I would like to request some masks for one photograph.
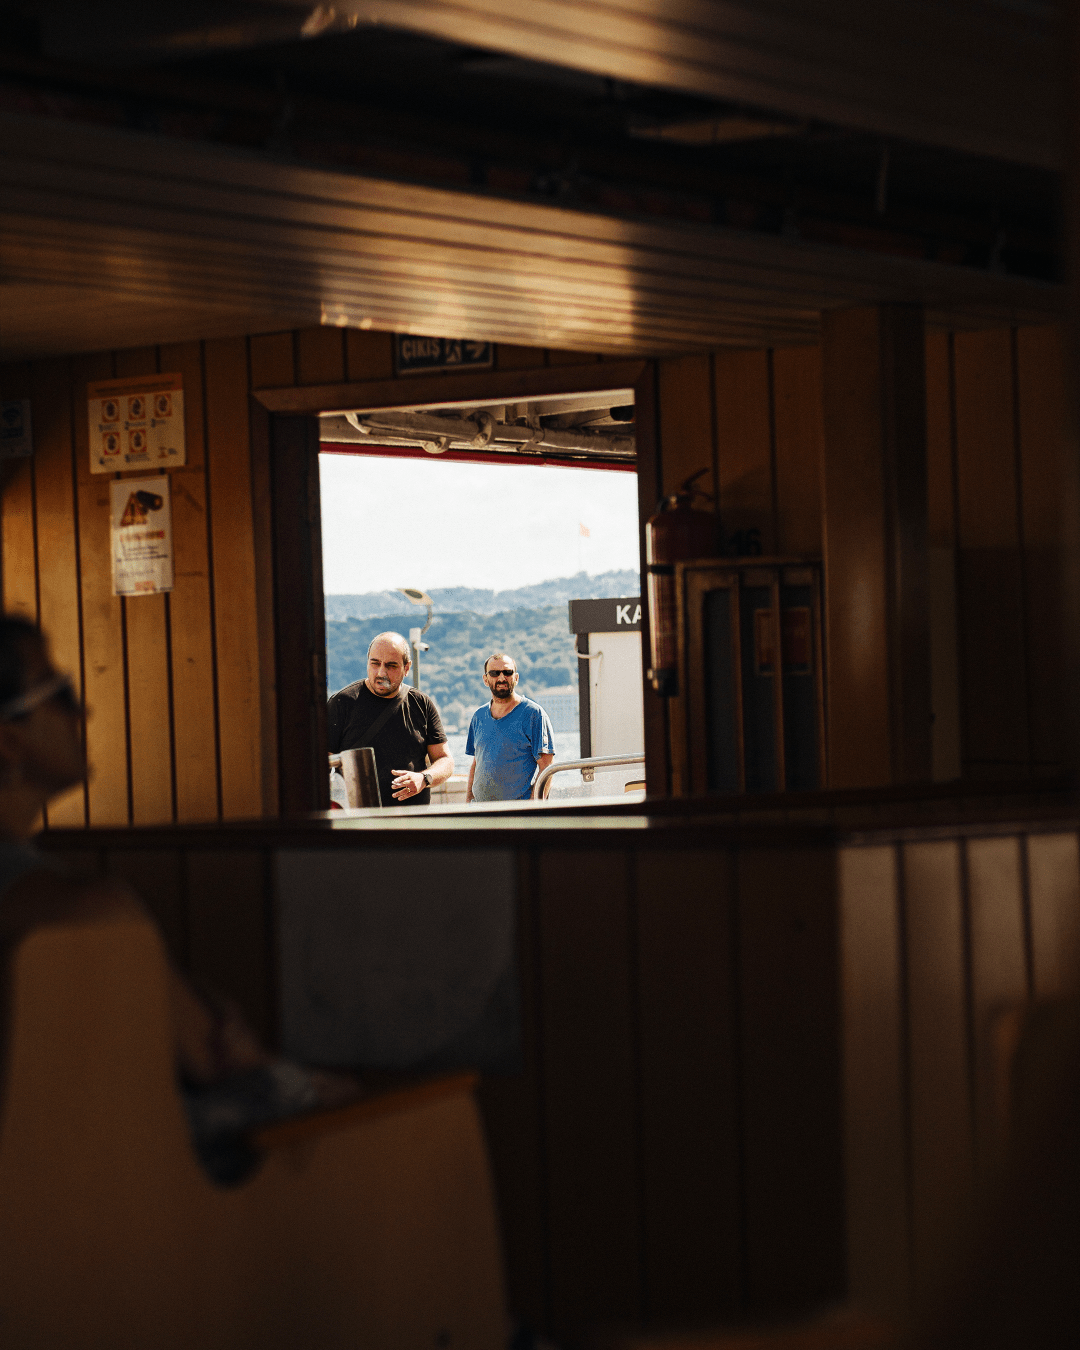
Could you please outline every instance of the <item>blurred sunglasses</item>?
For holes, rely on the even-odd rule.
[[[73,688],[70,678],[66,675],[58,674],[0,706],[0,720],[5,721],[15,720],[26,715],[38,706],[53,699],[64,712],[79,713],[80,705]]]
[[[504,676],[511,677],[516,674],[516,671],[502,669],[500,670],[489,670],[487,673],[488,677],[493,677]]]

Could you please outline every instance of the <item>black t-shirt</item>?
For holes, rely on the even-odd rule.
[[[422,773],[426,766],[427,746],[447,741],[437,706],[430,697],[410,687],[399,707],[379,730],[371,743],[375,753],[376,767],[383,806],[424,805],[430,802],[430,791],[426,789],[402,802],[394,801],[390,784],[394,770],[407,769]],[[369,744],[365,732],[385,712],[387,700],[372,693],[364,681],[357,681],[334,694],[328,701],[328,748],[332,754]]]

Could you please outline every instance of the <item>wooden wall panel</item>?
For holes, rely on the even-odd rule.
[[[496,347],[495,356],[495,365],[497,370],[511,370],[535,368],[543,363],[543,354],[542,350],[530,347],[510,344],[498,343]]]
[[[252,390],[290,386],[296,384],[296,335],[291,331],[253,336],[249,339],[250,365],[250,386]]]
[[[928,570],[924,320],[919,308],[884,304],[876,308],[831,312],[822,316],[826,630],[829,727],[829,782],[839,788],[928,781],[932,768],[932,705]]]
[[[350,329],[345,334],[346,348],[347,380],[354,381],[389,379],[393,377],[393,335],[388,333]],[[496,350],[501,353],[501,347]]]
[[[909,1080],[911,1132],[913,1291],[917,1299],[927,1294],[952,1249],[957,1224],[970,1192],[973,1153],[968,978],[965,955],[965,900],[962,887],[961,846],[955,841],[911,843],[903,847],[902,879],[905,920],[906,1004],[908,1011]]]
[[[33,459],[9,461],[1,467],[3,488],[2,515],[0,519],[0,546],[3,555],[0,567],[4,596],[4,609],[36,624],[38,616],[34,495],[35,465]],[[33,373],[28,363],[7,364],[2,369],[2,388],[4,398],[22,399],[31,397]]]
[[[639,853],[635,868],[636,948],[639,993],[640,1093],[646,1316],[651,1322],[731,1318],[739,1312],[742,1290],[742,1195],[736,1160],[739,1155],[737,1008],[734,968],[734,880],[732,860],[726,853],[697,851],[681,854]]]
[[[111,849],[106,856],[105,875],[120,878],[129,883],[153,917],[161,932],[171,959],[181,968],[188,968],[189,962],[187,901],[186,885],[187,855],[183,849],[136,849]]]
[[[169,597],[165,594],[126,597],[122,601],[125,624],[132,823],[137,825],[166,823],[174,819],[172,720],[171,695],[172,674],[169,650]],[[117,354],[116,371],[118,377],[148,374],[159,370],[157,349],[131,349]]]
[[[249,403],[251,492],[255,587],[253,604],[258,636],[256,663],[259,674],[259,761],[261,777],[257,792],[263,815],[279,815],[278,679],[275,667],[278,636],[275,628],[273,474],[270,459],[270,415],[253,399]]]
[[[93,770],[82,805],[79,791],[54,807],[54,823],[107,825],[247,817],[277,810],[273,720],[273,635],[258,570],[267,560],[255,550],[255,510],[268,514],[263,465],[253,474],[248,398],[252,389],[393,377],[391,333],[321,328],[115,352],[57,362],[4,367],[5,397],[33,396],[38,458],[5,468],[0,527],[5,607],[38,619],[39,590],[44,586],[42,620],[61,660],[83,684],[90,717],[86,745]],[[170,472],[173,502],[175,589],[167,596],[118,599],[111,594],[108,475],[90,475],[86,407],[87,381],[166,369],[183,373],[186,397],[187,465]],[[565,357],[536,348],[503,347],[499,365],[538,368]],[[50,491],[35,504],[35,482],[45,473]],[[47,548],[35,547],[36,534],[47,534]]]
[[[839,862],[841,976],[843,1020],[845,1200],[848,1249],[848,1297],[855,1307],[894,1317],[909,1305],[911,1283],[908,1166],[908,1100],[905,1057],[907,1012],[903,982],[903,934],[896,846],[886,844],[842,850]]]
[[[273,924],[268,855],[256,850],[215,850],[189,852],[186,861],[187,964],[198,984],[234,999],[266,1044],[274,1044],[277,1035],[275,994],[273,984]]]
[[[68,359],[35,363],[31,384],[33,419],[39,622],[48,637],[54,665],[71,675],[77,691],[81,694],[81,623],[73,456],[70,389],[71,369]],[[50,804],[46,813],[49,826],[84,826],[86,803],[85,786],[81,784]]]
[[[888,621],[890,613],[886,566],[886,518],[880,450],[881,383],[869,377],[880,367],[877,311],[862,309],[834,319],[836,333],[823,349],[826,454],[823,478],[829,783],[830,787],[863,787],[892,781]]]
[[[562,365],[575,366],[597,361],[601,359],[599,355],[581,352],[576,350],[558,349],[546,349],[545,354],[545,364],[549,366],[558,366]]]
[[[935,778],[1005,776],[1052,772],[1061,766],[1066,695],[1063,683],[1063,598],[1061,590],[1062,504],[1062,455],[1067,447],[1061,328],[1049,326],[927,337],[927,400]]]
[[[177,819],[181,822],[214,820],[218,815],[217,724],[214,681],[213,603],[210,573],[202,359],[201,344],[195,342],[160,348],[161,370],[183,374],[185,399],[186,466],[170,472],[174,539],[174,588],[169,597],[174,738],[174,769]]]
[[[2,510],[5,604],[36,616],[40,589],[44,617],[77,675],[82,668],[91,716],[87,746],[96,770],[87,793],[92,824],[128,821],[130,745],[132,818],[137,821],[245,816],[275,809],[274,682],[266,656],[274,647],[254,549],[256,511],[268,513],[260,445],[251,444],[249,389],[392,377],[392,334],[324,328],[72,359],[67,398],[77,492],[35,498],[35,475],[60,472],[64,433],[48,433],[48,465],[10,466]],[[1060,626],[1057,619],[1055,458],[1061,443],[1060,333],[1047,328],[929,337],[926,352],[934,778],[1021,772],[1053,767],[1061,739]],[[660,424],[640,476],[642,515],[697,467],[707,467],[729,530],[752,522],[764,530],[762,549],[817,556],[822,548],[821,452],[823,440],[821,350],[809,347],[766,351],[729,350],[659,362]],[[172,472],[177,582],[172,596],[118,601],[111,596],[106,477],[88,475],[85,417],[85,381],[124,371],[182,369],[187,391],[189,464]],[[40,387],[38,426],[61,425],[62,364],[5,369],[5,389]],[[846,706],[831,734],[865,750],[885,713],[870,695]],[[833,603],[846,585],[864,639],[882,614],[880,599],[849,583],[858,570],[849,555],[826,582]],[[649,716],[650,756],[658,791],[669,772],[670,708],[657,706]],[[504,345],[495,348],[498,369],[535,368],[570,355]],[[79,818],[77,795],[57,809],[66,822]],[[871,549],[881,524],[860,510]],[[853,781],[832,753],[834,783]],[[864,679],[862,688],[884,694],[884,679]],[[78,553],[78,589],[64,582]],[[81,605],[82,649],[71,639]],[[35,553],[35,530],[55,540]],[[885,781],[887,771],[857,781]]]
[[[781,348],[773,352],[773,414],[775,455],[776,549],[779,554],[819,559],[822,551],[821,480],[822,473],[823,427],[820,347]]]
[[[776,488],[774,472],[771,353],[766,351],[735,351],[718,351],[714,357],[717,493],[718,507],[727,533],[754,527],[760,531],[762,553],[771,554],[776,550]]]
[[[247,389],[248,378],[246,345],[243,339],[224,339],[205,342],[205,394],[207,477],[211,495],[210,529],[212,557],[222,816],[227,820],[262,815],[263,797],[259,639],[256,605],[255,555]]]
[[[569,852],[547,849],[539,857],[541,1004],[550,1251],[550,1323],[558,1333],[596,1321],[637,1321],[641,1314],[641,1241],[638,1174],[637,1086],[633,1060],[634,1001],[628,859],[598,852]]]
[[[283,816],[329,809],[327,751],[325,655],[326,651],[319,508],[318,429],[312,417],[292,416],[279,418],[272,424],[269,462],[273,485],[273,528],[272,549],[273,618],[275,637],[276,756],[278,764],[277,800]]]
[[[1076,832],[1031,835],[1027,842],[1033,989],[1035,997],[1042,1000],[1076,996],[1080,966],[1080,851]]]
[[[652,663],[651,646],[651,617],[647,603],[643,607],[641,628],[643,700],[647,789],[650,795],[664,797],[677,793],[673,783],[673,759],[678,770],[678,744],[685,745],[685,739],[677,741],[679,720],[672,718],[668,699],[655,692],[648,677],[648,670]],[[637,442],[637,493],[639,520],[639,555],[644,568],[647,553],[646,524],[655,511],[662,492],[658,396],[659,368],[654,363],[648,377],[639,386],[639,403],[635,413]]]
[[[78,500],[78,527],[83,637],[84,694],[86,705],[86,746],[90,772],[87,795],[90,826],[123,825],[130,823],[129,804],[127,691],[125,669],[122,601],[112,594],[109,488],[109,475],[90,475],[86,387],[89,382],[113,377],[115,364],[110,353],[74,359],[71,401]]]
[[[830,849],[792,848],[780,856],[773,849],[748,847],[739,851],[737,869],[740,1069],[745,1249],[744,1299],[747,1307],[762,1314],[826,1304],[843,1296],[846,1281],[843,1189],[839,958],[836,858]]]
[[[700,470],[705,470],[695,485],[705,493],[715,496],[715,416],[713,398],[711,359],[707,354],[660,361],[657,366],[659,463],[660,487],[651,503],[639,503],[646,519],[654,513],[659,497],[674,494],[688,478]],[[690,792],[689,772],[686,762],[686,723],[687,711],[685,691],[665,700],[669,734],[670,791],[677,796]],[[715,502],[699,499],[694,502],[695,508],[708,510],[715,507]],[[644,475],[638,485],[643,489],[646,481]],[[657,775],[649,769],[649,774],[654,780]],[[648,756],[647,767],[654,761]]]
[[[660,361],[658,370],[659,418],[663,474],[660,491],[665,495],[674,493],[688,477],[702,469],[707,470],[697,481],[696,486],[706,493],[715,494],[715,427],[710,356],[702,355]],[[698,501],[697,506],[709,506]]]
[[[929,584],[932,726],[932,776],[935,781],[949,781],[962,776],[962,726],[960,712],[960,666],[957,633],[957,609],[956,498],[954,464],[954,432],[951,337],[943,332],[926,334],[926,384]]]
[[[994,330],[954,336],[956,437],[959,505],[959,608],[963,720],[966,773],[1006,777],[1018,775],[1028,764],[1024,591],[1019,532],[1018,472],[1010,331]]]
[[[298,330],[296,337],[297,382],[302,385],[340,383],[346,378],[345,361],[345,339],[343,330],[335,327],[325,326]]]
[[[955,544],[955,492],[953,450],[953,415],[951,335],[940,332],[926,333],[927,474],[928,478],[928,539],[931,547],[953,548]]]
[[[1016,837],[970,840],[967,849],[971,982],[971,1021],[974,1055],[975,1103],[975,1157],[981,1173],[988,1175],[1003,1158],[1007,1117],[1007,1076],[1003,1074],[996,1039],[1000,1016],[1023,1005],[1028,997],[1026,915],[1020,839]]]
[[[517,933],[522,1023],[522,1073],[484,1075],[478,1092],[496,1186],[503,1229],[508,1304],[516,1317],[534,1327],[545,1327],[548,1318],[549,1288],[547,1250],[546,1160],[543,1124],[543,1083],[540,1015],[539,910],[536,860],[531,851],[522,851],[517,857]]]
[[[557,828],[518,851],[525,1073],[485,1083],[481,1092],[509,1253],[512,1312],[561,1344],[593,1344],[597,1324],[689,1326],[758,1316],[778,1303],[816,1314],[825,1296],[903,1320],[912,1268],[920,1295],[930,1291],[973,1176],[972,1105],[981,1074],[977,1015],[1022,987],[1026,944],[1019,913],[1022,845],[1028,850],[1036,989],[1057,996],[1080,917],[1080,865],[1075,828],[1055,826],[1026,836],[941,835],[943,825],[808,847],[795,835],[757,820],[750,838],[654,838],[634,856],[611,835],[580,852],[581,833]],[[166,931],[171,952],[206,985],[233,996],[268,1035],[273,1029],[272,869],[268,855],[249,842],[173,831],[110,840],[109,870],[130,878]],[[72,830],[52,839],[68,857],[83,855],[86,836]],[[358,864],[378,839],[354,837]],[[403,865],[423,867],[423,844]]]
[[[1064,333],[1057,327],[1023,328],[1016,332],[1016,381],[1020,450],[1026,667],[1032,764],[1039,766],[1062,765],[1063,723],[1068,692],[1064,682],[1065,656],[1063,634],[1064,597],[1061,561],[1064,458],[1068,450],[1068,411],[1064,375]]]

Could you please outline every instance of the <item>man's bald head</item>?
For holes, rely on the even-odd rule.
[[[376,636],[369,645],[368,654],[366,684],[370,691],[380,697],[392,697],[396,695],[404,677],[410,667],[410,650],[408,642],[401,634],[394,632],[385,632]]]
[[[411,657],[411,650],[407,639],[399,633],[391,631],[386,631],[375,636],[369,645],[368,652],[369,658],[376,644],[385,643],[395,647],[405,663],[409,664]]]

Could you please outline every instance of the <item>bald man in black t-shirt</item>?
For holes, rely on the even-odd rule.
[[[410,668],[410,649],[404,636],[388,631],[374,638],[368,649],[368,670],[366,678],[342,689],[328,700],[328,747],[331,753],[371,745],[374,751],[382,805],[428,805],[431,787],[445,781],[453,772],[454,766],[436,702],[416,689],[401,685]],[[388,718],[383,718],[390,702],[397,703]],[[368,731],[382,719],[373,736]]]

